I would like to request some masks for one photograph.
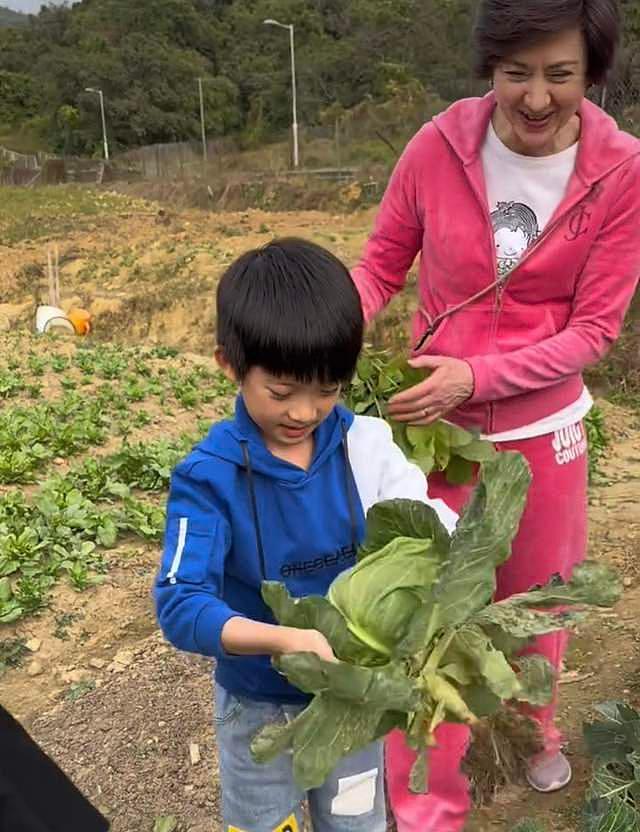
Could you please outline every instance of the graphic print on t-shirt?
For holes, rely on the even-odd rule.
[[[517,264],[527,248],[535,241],[540,232],[538,220],[533,210],[523,202],[497,202],[496,209],[490,214],[493,227],[498,268],[498,276],[503,277],[511,271]]]

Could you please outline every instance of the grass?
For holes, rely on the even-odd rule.
[[[7,187],[0,189],[0,245],[13,246],[23,241],[56,236],[63,236],[74,230],[79,218],[112,216],[124,213],[131,208],[132,202],[130,198],[114,193],[73,185],[57,185],[37,188]]]

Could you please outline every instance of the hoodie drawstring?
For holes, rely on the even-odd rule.
[[[251,511],[254,527],[262,580],[267,580],[266,561],[258,512],[254,476],[247,441],[243,439],[241,443],[244,462],[247,478],[247,485],[249,494]],[[342,444],[345,460],[345,482],[348,508],[351,528],[351,539],[354,555],[358,547],[358,535],[356,513],[354,501],[354,491],[356,485],[349,454],[347,435],[347,429],[342,422]]]
[[[263,581],[267,580],[267,576],[265,556],[257,508],[257,504],[253,473],[247,441],[241,442],[245,467],[246,471],[251,510],[254,526],[261,571],[261,576]]]
[[[342,443],[345,459],[345,471],[347,500],[351,526],[351,531],[352,543],[354,554],[357,552],[358,542],[357,524],[353,493],[357,487],[350,459],[347,434],[347,429],[343,421],[341,424],[343,441]]]

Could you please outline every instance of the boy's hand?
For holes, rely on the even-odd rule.
[[[322,660],[334,662],[338,661],[325,637],[317,630],[296,628],[257,622],[238,616],[228,620],[222,629],[221,640],[224,650],[233,655],[281,655],[299,652],[313,652]]]
[[[322,660],[336,663],[337,659],[329,643],[323,634],[316,630],[287,627],[281,626],[279,635],[274,652],[280,655],[302,652],[314,653]]]

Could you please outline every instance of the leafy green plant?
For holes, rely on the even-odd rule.
[[[20,392],[25,389],[25,382],[22,376],[14,370],[8,369],[0,369],[0,399],[5,399],[16,396]]]
[[[454,484],[463,484],[472,480],[476,464],[491,459],[496,452],[492,444],[447,421],[440,420],[427,426],[413,426],[402,423],[389,421],[395,440],[409,459],[413,459],[427,474],[435,470],[445,471],[447,480]],[[409,366],[404,359],[391,357],[387,351],[377,351],[367,350],[358,363],[356,375],[346,392],[345,402],[356,414],[387,418],[387,403],[392,396],[424,380],[424,373]]]
[[[65,613],[60,613],[55,615],[55,627],[53,633],[54,637],[60,640],[67,640],[70,638],[68,630],[79,618],[78,614],[69,612]]]
[[[595,707],[602,719],[584,725],[584,738],[593,761],[593,773],[583,817],[584,832],[636,832],[640,827],[640,713],[621,702],[608,702]]]
[[[92,446],[105,442],[108,417],[99,401],[88,402],[76,393],[67,393],[61,400],[33,405],[29,407],[19,406],[8,408],[0,412],[0,483],[30,482],[35,478],[35,471],[45,463],[56,457],[66,457]]]
[[[600,407],[594,406],[585,418],[585,427],[588,441],[589,461],[589,476],[590,482],[595,482],[600,474],[600,463],[608,448],[610,443],[610,439],[606,428],[605,417]]]
[[[13,638],[0,640],[0,677],[9,668],[19,667],[29,652],[24,638]]]
[[[85,680],[72,684],[65,694],[65,699],[70,702],[75,702],[87,694],[95,689],[96,685],[93,680]]]
[[[549,702],[553,686],[553,668],[543,656],[518,656],[530,638],[570,626],[582,617],[574,608],[589,604],[610,605],[621,595],[620,583],[606,567],[591,562],[578,567],[569,583],[555,577],[549,584],[492,604],[496,570],[508,557],[526,500],[531,475],[523,457],[516,453],[500,453],[481,465],[480,479],[453,535],[449,536],[433,510],[419,501],[395,500],[375,505],[367,515],[367,537],[359,552],[357,565],[336,577],[326,597],[292,598],[283,584],[265,581],[262,595],[281,625],[318,629],[329,641],[339,661],[326,663],[313,654],[289,654],[273,660],[276,668],[301,690],[314,695],[311,703],[296,719],[284,725],[268,725],[251,746],[255,759],[263,763],[290,749],[296,781],[303,790],[319,786],[340,759],[397,727],[404,731],[410,745],[419,753],[409,787],[418,792],[426,790],[427,774],[426,750],[434,743],[434,731],[444,719],[471,724],[498,711],[504,701],[513,700],[539,705]]]

